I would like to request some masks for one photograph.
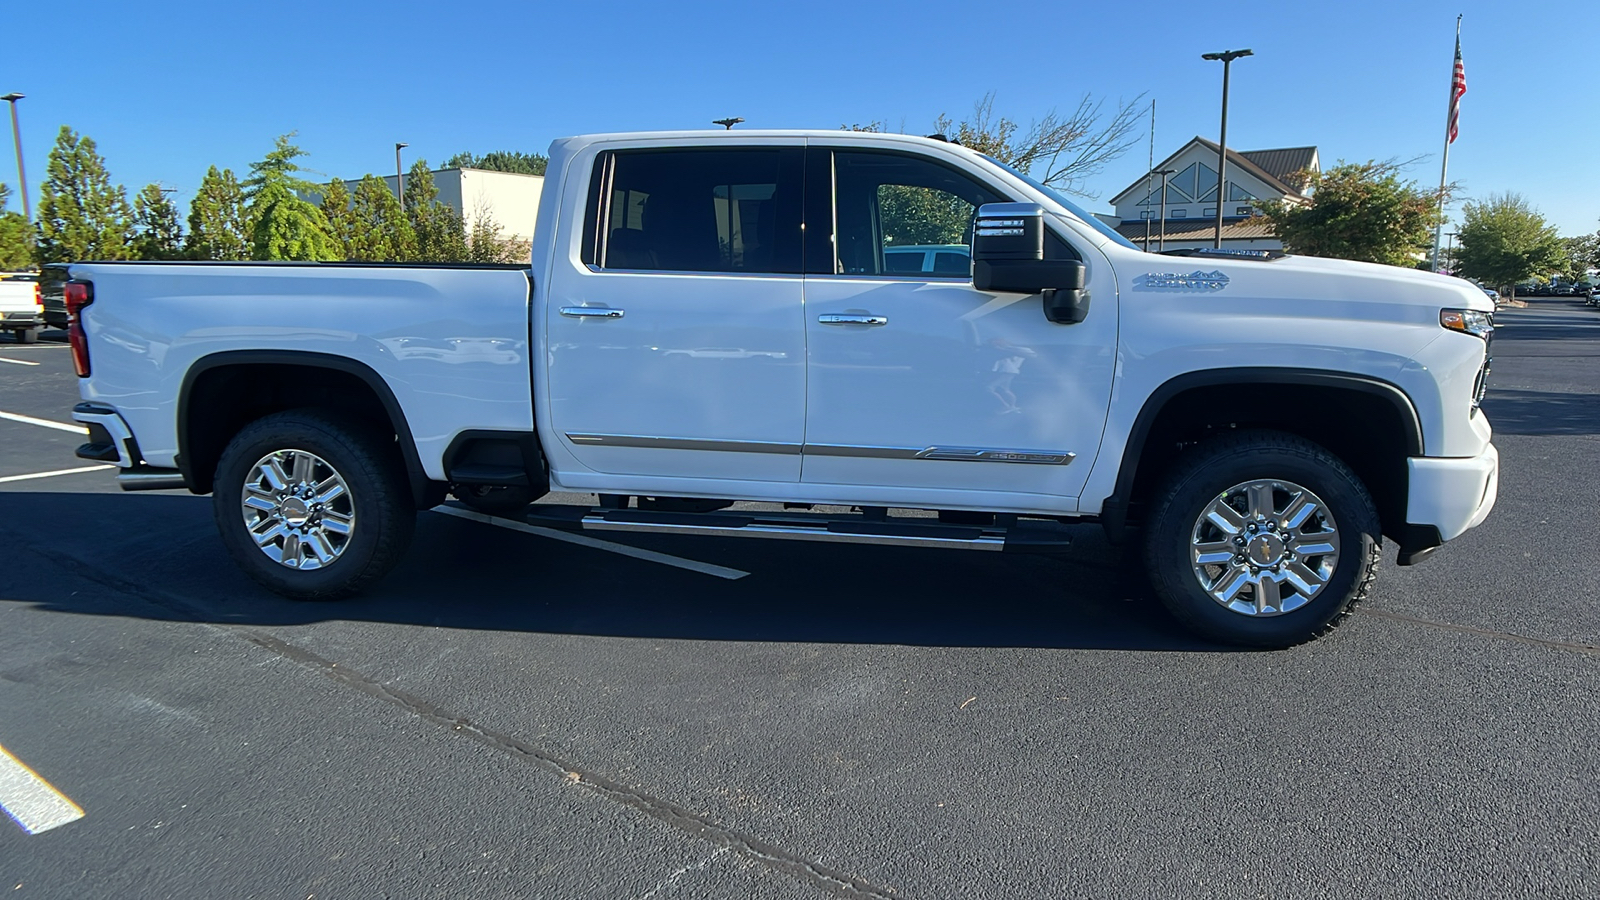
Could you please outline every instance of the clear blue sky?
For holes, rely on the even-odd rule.
[[[1221,65],[1200,60],[1201,52],[1249,47],[1257,56],[1234,63],[1228,144],[1240,150],[1316,144],[1326,168],[1339,160],[1428,157],[1408,173],[1426,185],[1437,183],[1456,14],[1465,13],[1463,44],[1469,90],[1449,172],[1469,197],[1519,191],[1566,234],[1594,233],[1600,214],[1600,111],[1594,107],[1600,3],[1593,0],[1295,3],[810,2],[420,4],[407,2],[127,3],[93,0],[72,7],[36,2],[9,5],[0,90],[27,94],[19,106],[30,185],[36,196],[55,131],[64,123],[96,139],[114,178],[131,190],[156,180],[188,198],[210,163],[242,171],[269,148],[275,135],[296,129],[311,169],[344,177],[392,171],[394,141],[436,164],[459,150],[544,150],[552,138],[582,132],[705,127],[719,116],[743,115],[752,127],[822,127],[882,119],[893,129],[925,133],[941,112],[960,118],[986,91],[996,91],[996,110],[1024,123],[1055,108],[1070,110],[1085,92],[1112,103],[1144,93],[1158,101],[1157,159],[1197,134],[1216,139]],[[1144,140],[1091,183],[1098,211],[1148,167]],[[9,141],[0,141],[0,180],[17,185]]]

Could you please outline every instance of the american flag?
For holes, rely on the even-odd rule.
[[[1459,34],[1457,34],[1448,116],[1448,136],[1447,143],[1453,143],[1458,134],[1460,110],[1460,100],[1467,90],[1464,68],[1461,52]]]

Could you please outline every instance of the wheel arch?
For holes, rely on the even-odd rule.
[[[210,493],[216,464],[227,442],[247,423],[273,412],[315,406],[332,408],[389,428],[394,434],[414,503],[421,509],[438,489],[426,476],[402,407],[382,376],[365,363],[331,354],[288,350],[243,350],[218,352],[196,360],[185,373],[179,394],[177,413],[178,454],[175,461],[192,493]],[[314,390],[292,394],[265,380],[268,375],[281,376],[292,370],[309,370],[320,378]]]
[[[1414,404],[1401,388],[1390,382],[1367,375],[1276,367],[1238,367],[1185,373],[1168,380],[1149,395],[1136,418],[1125,445],[1113,494],[1103,502],[1101,521],[1112,541],[1122,541],[1128,524],[1139,520],[1141,503],[1185,446],[1221,429],[1260,427],[1284,431],[1318,442],[1346,462],[1366,484],[1376,500],[1385,533],[1397,539],[1404,533],[1408,457],[1423,454],[1423,429]],[[1322,422],[1292,417],[1280,407],[1291,401],[1314,404],[1333,413]],[[1250,406],[1231,403],[1241,389],[1249,390]]]

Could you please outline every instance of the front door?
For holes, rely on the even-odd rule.
[[[557,440],[584,467],[599,474],[639,476],[770,481],[799,481],[804,422],[805,367],[801,257],[802,147],[769,144],[722,149],[618,148],[596,158],[582,249],[573,260],[557,259],[547,299],[547,395]],[[708,470],[706,453],[713,453],[718,466]]]
[[[835,274],[806,276],[807,420],[803,482],[879,486],[898,490],[906,505],[983,507],[995,499],[963,497],[965,491],[1012,493],[1009,506],[1049,509],[1075,508],[1103,430],[1112,377],[1117,318],[1111,275],[1096,253],[1087,254],[1092,286],[1103,285],[1106,300],[1080,324],[1056,325],[1045,319],[1038,296],[980,293],[971,286],[970,225],[976,205],[1013,199],[962,168],[911,155],[841,148],[832,152],[835,217]],[[1077,256],[1071,244],[1052,235],[1055,252]],[[828,151],[813,145],[812,158]]]

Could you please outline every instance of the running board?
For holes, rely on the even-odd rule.
[[[894,521],[871,521],[859,516],[836,517],[789,513],[655,513],[631,509],[591,511],[578,521],[584,531],[607,531],[774,539],[992,551],[1039,551],[1060,550],[1070,546],[1070,536],[1065,530],[1047,525],[1015,527],[972,526]]]

